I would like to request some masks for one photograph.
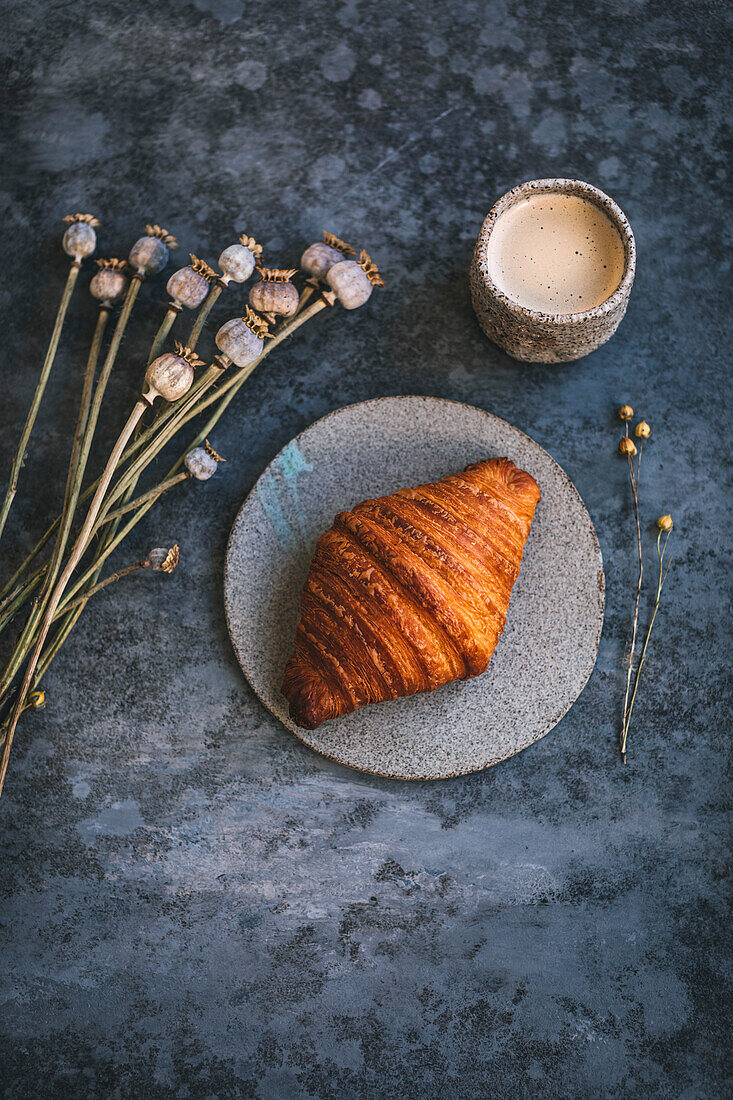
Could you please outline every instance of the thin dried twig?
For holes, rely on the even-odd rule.
[[[658,578],[654,606],[648,629],[647,630],[635,676],[633,690],[626,715],[624,736],[622,746],[622,751],[625,755],[626,740],[639,684],[641,674],[646,658],[647,650],[661,600],[662,591],[671,563],[670,559],[664,568],[664,558],[669,537],[671,533],[671,527],[665,531],[660,527],[657,538]],[[661,544],[662,533],[665,533],[664,543]]]
[[[631,646],[629,652],[620,746],[622,761],[626,763],[626,744],[628,727],[627,722],[627,710],[632,677],[633,664],[638,626],[639,610],[643,581],[643,559],[639,510],[638,487],[642,448],[639,446],[637,468],[635,474],[632,453],[627,454],[632,492],[637,541],[638,565],[638,579],[634,607]]]
[[[16,494],[21,470],[24,464],[27,448],[55,359],[62,330],[71,298],[79,273],[81,265],[77,260],[72,262],[57,313],[53,330],[40,375],[12,463],[10,479],[0,511],[0,537],[1,537]]]

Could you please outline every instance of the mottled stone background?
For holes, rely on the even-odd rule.
[[[371,250],[389,284],[362,310],[315,321],[254,376],[212,441],[229,461],[211,483],[180,488],[138,528],[119,565],[170,539],[180,542],[182,563],[171,579],[137,575],[95,599],[47,679],[48,709],[23,721],[2,805],[2,1092],[5,1097],[133,1098],[720,1097],[726,1093],[725,768],[730,740],[727,572],[731,536],[728,421],[730,241],[726,241],[727,5],[709,0],[527,0],[294,3],[11,0],[4,5],[2,380],[0,467],[5,472],[35,383],[66,268],[59,218],[86,209],[101,216],[100,254],[124,255],[146,220],[159,221],[210,262],[244,228],[264,240],[269,261],[289,266],[324,227]],[[475,403],[512,421],[544,445],[574,479],[596,523],[607,567],[608,612],[596,671],[576,707],[546,739],[488,773],[414,786],[357,774],[315,757],[267,715],[244,683],[225,633],[221,568],[229,529],[240,503],[267,460],[296,432],[335,406],[395,392],[434,394]],[[585,361],[555,368],[516,364],[486,342],[470,310],[467,271],[473,239],[494,198],[525,178],[568,174],[608,189],[629,216],[638,240],[639,270],[627,317],[613,341]],[[674,560],[624,768],[615,749],[634,568],[629,496],[613,410],[628,400],[654,427],[644,461],[644,523],[669,510],[675,516]],[[84,288],[81,282],[29,456],[1,563],[6,572],[33,543],[58,508],[93,308]],[[146,286],[110,389],[97,466],[136,393],[144,353],[167,300],[162,279]],[[236,311],[222,299],[211,327]]]

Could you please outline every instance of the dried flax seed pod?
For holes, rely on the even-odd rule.
[[[175,272],[168,281],[166,290],[171,296],[174,305],[194,309],[201,305],[209,291],[209,284],[218,277],[216,272],[204,261],[190,253],[191,264]]]
[[[256,361],[264,349],[264,339],[269,336],[267,323],[247,305],[245,316],[240,318],[234,318],[221,327],[217,333],[215,340],[217,346],[224,356],[240,368],[245,367]]]
[[[98,219],[92,215],[79,213],[67,216],[63,219],[70,227],[65,231],[62,242],[64,251],[78,263],[83,259],[92,254],[96,247],[96,235],[94,227],[99,225]]]
[[[190,349],[177,342],[175,343],[176,353],[165,353],[153,360],[147,368],[145,379],[149,388],[144,397],[151,403],[158,394],[166,401],[173,402],[186,394],[192,385],[194,377],[194,368],[203,364],[202,360]]]
[[[331,268],[355,255],[355,251],[350,245],[324,230],[322,242],[315,242],[306,249],[301,258],[300,268],[314,279],[324,279]]]
[[[384,287],[384,282],[376,266],[366,252],[362,250],[359,261],[346,261],[331,268],[327,275],[327,282],[345,309],[355,309],[365,303],[371,295],[374,286]]]
[[[239,283],[245,282],[251,275],[262,254],[262,246],[257,243],[253,237],[243,234],[238,242],[228,247],[221,253],[218,263],[222,271],[221,280],[226,284],[232,281]]]
[[[100,270],[91,279],[89,290],[93,297],[101,303],[111,305],[121,300],[124,296],[128,287],[127,266],[126,261],[113,258],[111,259],[98,259],[96,262]]]
[[[277,316],[290,317],[297,311],[299,300],[299,293],[291,281],[298,269],[273,269],[257,267],[261,280],[251,287],[249,295],[250,306],[264,315],[271,324]]]
[[[167,265],[170,251],[178,247],[176,239],[163,228],[157,225],[146,225],[145,230],[146,235],[140,238],[133,246],[129,255],[129,263],[136,273],[143,276],[155,275]]]

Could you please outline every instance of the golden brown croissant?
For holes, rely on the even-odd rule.
[[[332,528],[319,538],[301,599],[301,613],[295,635],[295,651],[286,666],[282,691],[290,703],[290,715],[299,726],[310,729],[364,705],[434,689],[455,679],[467,679],[485,671],[504,627],[512,588],[519,574],[523,551],[540,493],[534,479],[505,458],[480,461],[461,474],[359,504],[351,511],[337,514]]]

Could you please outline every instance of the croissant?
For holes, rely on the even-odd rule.
[[[433,690],[453,680],[470,678],[485,672],[505,624],[512,588],[518,576],[524,548],[540,493],[535,480],[506,457],[478,462],[457,475],[365,502],[336,516],[333,526],[319,538],[302,595],[293,653],[286,666],[282,690],[290,705],[291,718],[308,730],[366,704]]]

